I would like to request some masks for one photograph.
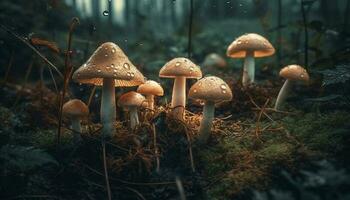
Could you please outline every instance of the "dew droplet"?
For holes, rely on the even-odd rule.
[[[104,12],[103,10],[103,14],[102,12],[103,16],[109,16],[109,11],[105,10]]]
[[[110,65],[112,66],[110,67],[115,68],[115,65],[113,64]]]
[[[108,54],[105,54],[105,57],[108,57]]]
[[[129,76],[130,78],[131,74],[130,72],[129,72],[127,72],[127,76]]]
[[[223,90],[227,89],[226,85],[222,84],[220,87],[222,88],[220,89],[225,89]]]
[[[303,78],[304,76],[304,74],[301,74],[300,77]]]
[[[130,73],[132,78],[133,77],[136,75],[132,72]]]
[[[126,69],[130,69],[130,65],[128,63],[124,63],[123,67]]]
[[[101,73],[101,72],[100,68],[99,70],[96,71],[100,73]]]
[[[115,48],[112,48],[111,52],[114,53],[116,52]]]
[[[240,44],[243,42],[239,40],[238,39],[237,43]]]
[[[194,71],[194,67],[192,65],[190,68],[190,71]]]
[[[87,65],[86,62],[83,66],[84,67],[88,66]]]
[[[180,66],[181,63],[180,62],[176,62],[175,66],[178,66],[176,67]]]
[[[226,90],[222,90],[222,94],[223,92],[224,94],[228,92]]]
[[[195,89],[192,91],[195,93],[198,91]]]
[[[112,71],[117,72],[117,70],[115,69]]]

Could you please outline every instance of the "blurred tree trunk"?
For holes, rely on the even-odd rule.
[[[321,0],[321,7],[320,5],[321,12],[321,16],[323,16],[324,20],[325,21],[327,26],[334,26],[338,24],[339,20],[338,2],[338,0],[331,0],[333,1],[327,0]],[[346,0],[348,1],[350,0]]]
[[[130,0],[124,0],[125,7],[124,10],[124,17],[126,26],[128,29],[130,22]]]
[[[77,9],[77,0],[72,0],[72,5],[74,9]]]
[[[108,3],[108,13],[109,11],[108,19],[109,25],[112,26],[113,24],[113,17],[114,13],[113,10],[114,12],[113,7],[113,0],[109,0]]]
[[[280,67],[282,62],[282,44],[281,46],[282,40],[282,0],[278,0],[278,6],[277,13],[278,11],[277,22],[277,26],[278,30],[277,35],[277,43],[276,41],[277,47],[277,63],[278,67]]]
[[[171,22],[172,26],[173,27],[177,27],[177,23],[176,8],[176,1],[173,1],[170,7]]]
[[[92,10],[94,20],[97,22],[99,22],[100,16],[100,0],[91,0],[91,3],[93,11]]]
[[[347,34],[348,33],[348,29],[350,17],[350,0],[348,0],[346,4],[346,7],[344,13],[344,18],[343,29],[343,33]]]

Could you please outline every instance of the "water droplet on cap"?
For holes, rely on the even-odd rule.
[[[130,69],[130,65],[128,63],[124,63],[124,65],[123,65],[125,69]]]
[[[100,73],[102,71],[100,69],[96,71]]]
[[[221,89],[227,89],[226,85],[223,84],[219,87],[221,87]]]
[[[175,66],[180,66],[181,63],[180,62],[176,62]]]

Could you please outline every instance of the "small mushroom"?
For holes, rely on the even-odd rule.
[[[160,84],[152,80],[148,80],[143,84],[138,86],[137,92],[141,94],[146,95],[146,97],[148,104],[147,108],[151,109],[152,111],[154,108],[154,96],[162,96],[164,95],[164,91]]]
[[[125,87],[136,86],[144,83],[144,77],[130,61],[121,49],[115,44],[111,42],[108,42],[101,45],[92,55],[88,61],[75,71],[72,78],[77,82],[102,86],[102,94],[100,115],[102,124],[103,125],[102,130],[103,137],[111,137],[114,132],[114,125],[116,118],[115,89],[116,86]]]
[[[203,78],[198,81],[190,88],[189,93],[189,98],[202,100],[204,101],[203,116],[200,124],[198,140],[200,144],[206,143],[210,135],[212,124],[214,117],[215,107],[215,103],[223,101],[230,101],[232,98],[232,92],[226,82],[219,78],[215,76],[208,76]]]
[[[63,116],[67,117],[71,121],[72,125],[72,130],[74,130],[76,132],[80,133],[82,132],[81,125],[81,119],[88,116],[89,112],[89,110],[86,104],[80,100],[76,99],[74,99],[65,103],[62,108]],[[74,140],[79,142],[80,138],[78,135],[79,134],[74,134]]]
[[[139,123],[138,112],[138,108],[144,105],[142,104],[146,101],[145,97],[138,93],[133,91],[131,91],[124,94],[119,98],[118,102],[118,106],[126,108],[129,112],[130,118],[130,125],[131,129],[135,129],[135,128]]]
[[[280,73],[278,74],[282,77],[287,79],[286,80],[283,85],[280,91],[279,92],[275,105],[275,109],[277,110],[280,109],[281,106],[285,100],[289,90],[292,86],[294,81],[299,81],[308,82],[309,80],[309,76],[306,70],[302,67],[294,64],[295,65],[289,65],[281,69]]]
[[[215,53],[211,53],[206,56],[203,62],[202,66],[206,68],[219,69],[225,69],[227,67],[227,63],[224,58],[220,56],[221,55]]]
[[[174,117],[181,120],[183,119],[184,109],[186,106],[186,79],[190,78],[191,79],[198,79],[202,77],[202,73],[199,66],[195,64],[190,60],[186,58],[174,58],[168,62],[161,68],[159,73],[159,77],[168,78],[175,78],[173,88],[171,105],[173,109],[173,113]]]
[[[267,39],[260,35],[253,33],[248,33],[250,34],[245,34],[239,37],[230,44],[228,48],[226,53],[228,57],[237,58],[245,58],[244,65],[243,73],[242,82],[243,87],[245,87],[251,83],[253,83],[255,79],[255,62],[254,57],[264,57],[273,55],[275,53],[275,49]]]

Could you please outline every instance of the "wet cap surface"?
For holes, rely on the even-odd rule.
[[[103,78],[110,78],[115,79],[115,87],[124,87],[140,85],[144,82],[144,78],[141,72],[132,64],[128,58],[120,48],[115,44],[111,42],[108,42],[101,45],[92,55],[87,62],[82,65],[79,69],[74,72],[72,79],[80,83],[99,85],[99,86],[103,84]]]
[[[151,95],[162,96],[164,95],[164,91],[160,84],[152,80],[148,80],[143,84],[138,87],[137,92],[146,95]]]
[[[299,65],[295,65],[289,65],[281,69],[280,73],[278,74],[282,77],[290,80],[299,81],[303,81],[308,82],[309,80],[309,76],[307,72],[304,68]]]
[[[118,106],[121,107],[125,107],[136,106],[138,107],[143,105],[146,101],[145,97],[137,92],[131,91],[124,94],[119,98],[118,102]]]
[[[64,104],[62,109],[63,115],[69,118],[81,118],[86,116],[89,114],[89,110],[86,104],[80,100],[76,99],[74,99],[69,101]]]
[[[225,101],[230,101],[232,98],[232,92],[226,82],[225,82],[221,79],[215,76],[210,76],[202,78],[198,81],[190,88],[189,93],[189,98],[196,99],[212,101],[216,102]]]
[[[186,58],[181,57],[179,58],[175,58],[166,63],[160,70],[159,75],[159,77],[170,78],[174,78],[180,76],[182,76],[188,78],[200,78],[202,77],[202,73],[200,67],[195,64],[190,60]]]
[[[226,53],[228,57],[237,58],[242,58],[246,57],[246,53],[247,51],[254,52],[254,57],[264,57],[272,55],[275,53],[275,50],[271,43],[265,38],[263,36],[253,33],[249,33],[243,35],[239,37],[231,43],[227,49],[227,53]]]

